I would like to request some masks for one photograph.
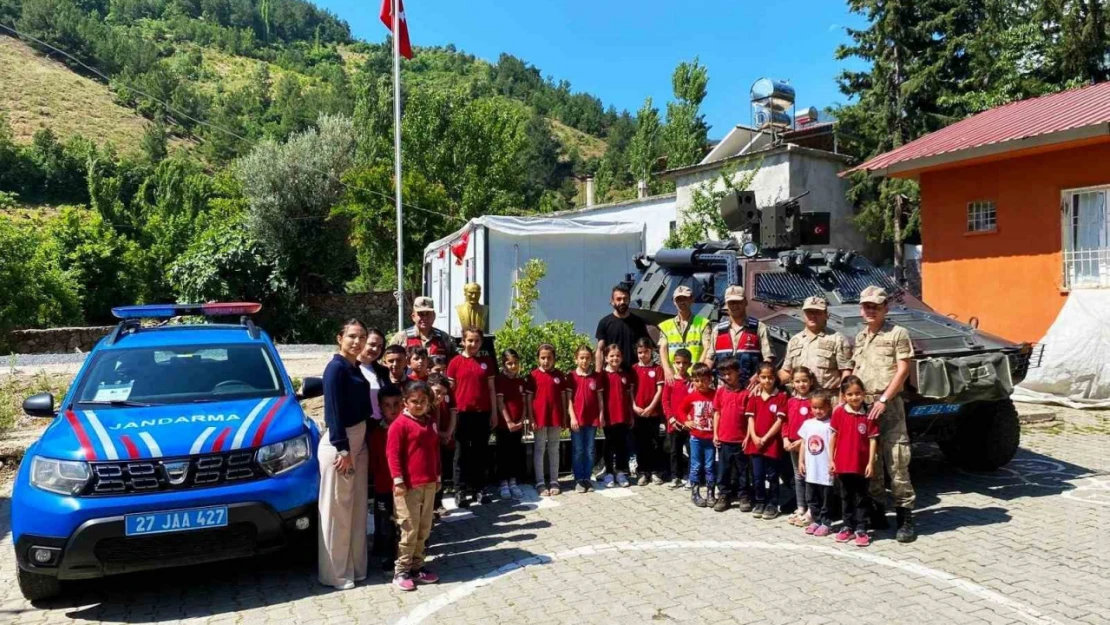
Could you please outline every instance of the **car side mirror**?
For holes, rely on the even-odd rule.
[[[34,417],[53,418],[57,416],[55,408],[55,399],[52,393],[45,392],[33,395],[25,399],[23,403],[23,411],[29,416]]]
[[[297,395],[298,401],[320,397],[324,394],[324,388],[322,378],[318,377],[307,377],[303,379],[300,391]]]

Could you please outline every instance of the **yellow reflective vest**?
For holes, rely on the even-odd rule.
[[[693,315],[684,332],[679,332],[677,318],[672,318],[660,323],[658,327],[661,334],[665,337],[668,347],[668,357],[671,365],[674,361],[674,355],[678,349],[686,348],[691,354],[692,365],[700,362],[703,355],[702,337],[709,322],[707,318],[697,315]]]

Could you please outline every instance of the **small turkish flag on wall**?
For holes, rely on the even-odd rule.
[[[470,232],[468,231],[463,233],[463,234],[458,241],[450,246],[451,252],[455,256],[457,265],[462,265],[468,248]]]
[[[399,12],[398,23],[398,27],[399,33],[393,33],[399,40],[399,54],[407,59],[412,59],[413,55],[407,25],[406,17],[402,0],[396,0],[397,7]],[[392,9],[394,0],[383,0],[380,14],[380,18],[387,28],[392,31],[393,19]]]

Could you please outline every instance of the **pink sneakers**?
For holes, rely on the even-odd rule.
[[[839,543],[845,543],[850,541],[853,536],[853,532],[846,528],[838,532],[835,537],[835,541]]]
[[[410,574],[406,573],[400,573],[395,576],[393,580],[393,585],[399,589],[406,592],[414,591],[416,590],[416,586]]]
[[[820,525],[816,523],[812,523],[805,528],[805,533],[808,535],[814,535],[820,527]]]
[[[425,585],[438,583],[439,579],[438,575],[424,568],[422,568],[411,575],[417,584]]]
[[[868,535],[864,532],[857,532],[855,535],[855,545],[858,547],[866,547],[870,545],[871,541]]]
[[[820,525],[815,531],[813,535],[815,536],[822,537],[828,536],[831,532],[831,530],[828,526],[824,525]]]

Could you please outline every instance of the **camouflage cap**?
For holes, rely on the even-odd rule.
[[[805,299],[802,308],[804,310],[808,310],[827,311],[828,303],[824,297],[818,296],[812,296]]]
[[[674,291],[673,298],[677,299],[681,297],[691,298],[693,297],[693,293],[691,288],[687,286],[677,286]]]
[[[413,305],[413,310],[418,313],[427,312],[434,312],[434,302],[432,298],[424,296],[414,298]]]
[[[726,303],[734,301],[743,302],[747,300],[742,286],[734,285],[726,288],[724,300]]]
[[[872,285],[865,288],[860,295],[860,303],[885,304],[888,298],[888,294],[886,290],[880,287]]]

